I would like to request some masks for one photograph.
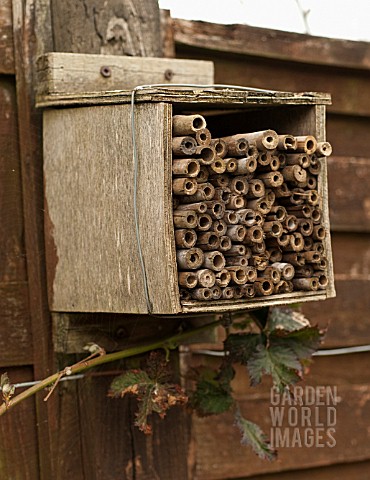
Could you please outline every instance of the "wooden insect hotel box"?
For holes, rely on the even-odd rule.
[[[43,107],[44,126],[45,223],[50,310],[64,312],[102,312],[147,313],[149,304],[153,314],[169,314],[234,311],[265,306],[320,300],[335,296],[329,225],[326,158],[331,148],[325,137],[325,105],[330,103],[330,95],[315,93],[293,93],[230,89],[158,87],[136,91],[132,105],[132,91],[117,91],[83,94],[42,95],[38,105]]]

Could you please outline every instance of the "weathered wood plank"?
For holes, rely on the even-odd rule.
[[[133,2],[129,0],[111,1],[97,4],[94,0],[86,0],[82,2],[76,2],[72,0],[66,0],[60,1],[52,0],[54,43],[54,50],[65,52],[117,55],[156,57],[162,56],[162,48],[159,9],[157,2],[141,0]]]
[[[188,49],[177,48],[177,58],[207,59],[213,61],[215,66],[215,83],[247,86],[267,89],[297,92],[310,91],[331,92],[333,99],[333,104],[328,108],[328,112],[352,115],[370,115],[369,72],[328,69],[316,65],[294,64],[285,61],[269,60],[251,56],[223,54],[212,50]]]
[[[33,360],[33,348],[31,327],[28,302],[28,287],[26,282],[0,283],[0,366],[7,366],[32,364]]]
[[[38,449],[37,445],[35,399],[29,398],[24,401],[13,410],[9,412],[1,419],[0,426],[0,478],[4,479],[25,480],[35,480],[40,478],[39,467]],[[1,369],[1,373],[7,372],[12,383],[29,381],[34,379],[31,367],[23,367],[21,368],[11,368]]]
[[[21,179],[18,138],[15,85],[12,77],[2,77],[0,81],[0,246],[0,282],[20,282],[26,279],[26,273],[25,252],[23,236],[23,218],[21,188]]]
[[[14,59],[13,31],[12,16],[12,4],[11,0],[3,0],[0,4],[0,74],[15,74]]]
[[[125,57],[110,55],[97,55],[62,53],[49,53],[38,60],[38,72],[39,86],[38,91],[39,95],[60,94],[67,94],[113,90],[132,89],[138,85],[182,83],[214,84],[213,63],[208,61],[183,60],[164,58]]]
[[[346,40],[332,39],[276,30],[253,27],[245,25],[224,25],[197,21],[191,21],[180,19],[173,19],[174,36],[176,44],[232,54],[243,54],[261,58],[282,60],[288,62],[299,62],[317,65],[318,64],[340,67],[370,70],[370,46],[368,42],[358,42]]]
[[[357,231],[370,232],[370,194],[369,190],[370,178],[370,158],[344,157],[339,157],[335,155],[328,159],[329,179],[329,195],[331,228],[335,231]]]
[[[304,469],[346,462],[354,462],[370,459],[369,435],[366,418],[370,415],[370,388],[366,385],[338,385],[338,394],[341,399],[340,403],[336,406],[337,418],[334,437],[336,441],[335,447],[313,448],[304,447],[298,448],[291,447],[279,448],[279,461],[270,463],[259,459],[247,448],[240,445],[240,434],[234,425],[232,415],[226,414],[214,417],[202,418],[193,417],[193,437],[195,442],[194,449],[195,454],[194,463],[194,478],[208,480],[214,480],[228,478],[253,477],[261,473],[274,472],[295,469]],[[242,413],[248,418],[260,425],[266,433],[270,435],[271,421],[269,412],[270,402],[270,394],[256,394],[252,396],[250,391],[248,395],[238,397]],[[286,423],[282,423],[284,427],[289,427]]]
[[[369,158],[369,149],[368,149],[366,140],[370,127],[370,117],[336,115],[329,112],[327,119],[327,138],[333,146],[333,156],[339,156],[356,157]]]

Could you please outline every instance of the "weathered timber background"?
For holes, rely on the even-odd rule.
[[[283,449],[277,462],[271,464],[259,461],[251,452],[239,446],[239,435],[230,417],[202,419],[193,418],[190,438],[190,417],[182,410],[171,412],[164,422],[156,422],[153,437],[145,437],[132,428],[135,405],[130,401],[111,401],[105,396],[114,371],[106,370],[79,383],[65,382],[45,406],[42,394],[23,403],[0,420],[0,478],[6,480],[70,479],[77,480],[157,479],[226,479],[259,478],[267,480],[369,479],[370,442],[368,426],[370,416],[369,353],[316,358],[307,383],[314,385],[337,385],[341,402],[338,408],[337,446],[332,449]],[[43,235],[43,194],[40,114],[34,110],[34,68],[37,55],[50,51],[149,56],[161,55],[158,8],[155,1],[110,0],[105,2],[61,0],[2,0],[0,11],[0,373],[7,371],[13,382],[42,378],[58,366],[53,358],[51,321],[47,305]],[[174,20],[164,15],[164,55],[215,61],[216,82],[295,91],[329,91],[333,97],[333,106],[328,109],[328,139],[334,146],[334,155],[330,161],[329,182],[337,298],[304,307],[307,316],[323,325],[330,323],[325,348],[370,344],[370,303],[369,299],[370,261],[370,217],[368,132],[370,128],[370,44],[324,39],[242,26],[225,26]],[[178,326],[174,321],[141,323],[137,318],[101,315],[67,315],[54,321],[76,326],[68,331],[79,341],[98,331],[104,340],[122,348],[133,338],[137,341],[171,332]],[[233,386],[246,414],[269,430],[269,390],[267,384],[252,390],[246,382],[245,372],[240,371]],[[75,360],[73,353],[59,345],[58,359],[63,366]],[[206,362],[213,365],[215,360],[194,355],[191,363]]]

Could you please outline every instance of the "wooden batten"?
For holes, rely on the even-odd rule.
[[[49,95],[43,97],[39,104],[69,108],[49,108],[44,111],[44,154],[49,301],[53,312],[93,312],[148,313],[135,231],[134,214],[134,168],[131,132],[130,92],[118,92],[89,94]],[[215,135],[231,134],[224,129],[243,126],[244,131],[256,131],[270,128],[282,133],[288,132],[294,135],[313,135],[320,141],[325,141],[325,105],[331,101],[327,94],[220,90],[185,90],[172,88],[138,92],[135,113],[138,160],[138,178],[137,199],[140,237],[150,299],[154,314],[205,313],[242,310],[264,306],[321,300],[335,296],[330,238],[329,233],[324,240],[329,267],[328,271],[329,285],[327,289],[314,292],[295,292],[251,299],[203,301],[183,300],[180,304],[172,210],[172,115],[184,112],[188,113],[206,114],[207,124]],[[329,232],[328,197],[326,178],[326,158],[318,178],[318,191],[321,196],[325,229]]]
[[[167,58],[141,57],[134,57],[111,55],[78,54],[53,52],[40,57],[38,61],[38,95],[47,95],[78,94],[85,92],[107,91],[132,89],[137,85],[182,83],[186,84],[191,83],[206,85],[213,84],[214,71],[213,62],[209,61],[187,60]]]

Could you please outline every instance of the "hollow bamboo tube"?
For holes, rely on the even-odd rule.
[[[261,214],[260,212],[255,212],[256,214],[255,220],[256,219],[255,225],[257,226],[261,226],[264,222],[264,218]]]
[[[263,131],[255,132],[244,134],[239,134],[247,139],[250,144],[254,144],[260,150],[273,150],[277,148],[279,140],[278,136],[276,132],[272,130],[267,130]]]
[[[278,247],[274,247],[276,248],[268,248],[267,250],[267,254],[268,252],[270,262],[272,262],[272,264],[276,262],[280,262],[282,259],[282,250]]]
[[[209,173],[206,165],[200,165],[200,170],[196,178],[198,184],[207,182],[207,181],[209,177]]]
[[[282,169],[282,175],[284,179],[284,181],[299,182],[305,182],[307,178],[307,175],[306,170],[304,170],[301,166],[297,165],[288,165]]]
[[[212,293],[211,289],[207,288],[196,288],[190,292],[192,298],[202,301],[207,301],[212,299]]]
[[[227,203],[229,201],[231,193],[229,187],[223,187],[225,188],[219,187],[217,187],[216,186],[214,195],[213,200],[218,201],[223,203]]]
[[[172,151],[174,155],[191,155],[195,153],[197,147],[197,143],[195,139],[189,136],[183,136],[181,137],[173,137],[172,142]]]
[[[216,157],[216,153],[213,147],[209,146],[200,146],[196,148],[196,152],[195,155],[201,165],[209,165],[213,163]]]
[[[206,122],[204,118],[200,115],[176,115],[172,117],[172,124],[173,136],[179,136],[190,135],[195,133],[199,130],[206,128]]]
[[[180,298],[181,301],[189,301],[191,300],[191,296],[189,291],[188,290],[184,288],[180,288],[179,290]]]
[[[228,225],[234,225],[238,224],[239,217],[238,215],[238,211],[234,210],[225,210],[225,212],[223,218],[224,222]]]
[[[228,300],[230,300],[234,298],[234,289],[231,287],[227,287],[227,286],[223,288],[222,289],[222,298]]]
[[[224,235],[220,237],[220,244],[218,248],[219,250],[220,251],[224,253],[229,251],[232,246],[232,242],[230,238],[226,235]]]
[[[310,219],[312,215],[312,209],[310,206],[306,205],[294,206],[287,206],[286,209],[289,215],[294,215],[297,219],[300,218]]]
[[[246,283],[247,283],[248,279],[245,269],[243,267],[235,266],[228,266],[230,267],[226,267],[231,276],[231,283],[233,283],[237,285],[242,285]]]
[[[329,283],[328,278],[325,274],[321,274],[321,275],[315,277],[318,279],[318,284],[319,284],[318,288],[322,290],[326,289]]]
[[[270,152],[264,151],[258,153],[257,161],[258,167],[267,167],[270,165],[272,158],[272,156]]]
[[[198,217],[197,231],[207,231],[211,229],[212,223],[212,218],[207,214],[199,214]]]
[[[284,233],[279,237],[278,237],[275,239],[277,243],[277,245],[283,249],[289,245],[290,239],[290,235],[286,234],[288,233]]]
[[[195,211],[190,210],[188,211],[177,210],[173,212],[173,218],[174,224],[176,228],[183,228],[192,229],[196,227],[197,225],[197,215]]]
[[[297,146],[297,142],[296,138],[292,135],[286,134],[288,135],[278,135],[278,143],[277,148],[280,150],[296,150]]]
[[[257,176],[259,177],[257,178],[261,180],[262,180],[265,185],[265,186],[274,187],[274,188],[279,187],[284,183],[284,179],[282,174],[279,172],[268,172]]]
[[[247,298],[253,298],[255,295],[255,291],[254,284],[244,284],[246,285],[242,285],[241,289],[242,289],[243,296]]]
[[[262,242],[264,238],[264,234],[262,228],[259,226],[255,225],[247,229],[245,236],[245,240],[244,240],[247,244],[260,243]]]
[[[237,159],[233,158],[229,158],[225,159],[226,168],[226,172],[231,173],[233,173],[237,171],[238,165]]]
[[[271,209],[266,218],[267,221],[277,221],[281,222],[285,220],[287,216],[287,212],[285,208],[284,207],[279,205],[274,205]]]
[[[229,236],[232,241],[237,242],[242,242],[246,236],[247,230],[244,226],[240,225],[232,225],[227,227],[227,236]]]
[[[231,280],[231,275],[229,271],[225,269],[223,269],[215,274],[216,278],[216,285],[220,286],[222,288],[227,287]]]
[[[203,232],[198,234],[197,243],[197,247],[202,249],[204,251],[215,250],[219,247],[220,241],[220,237],[213,232],[207,231],[208,232]]]
[[[280,270],[272,266],[268,266],[264,271],[260,273],[260,277],[267,278],[268,278],[274,283],[272,284],[277,284],[281,279],[281,275]]]
[[[313,228],[312,238],[317,241],[322,241],[326,236],[326,232],[325,228],[321,225],[315,225]]]
[[[319,284],[319,283],[316,277],[311,277],[313,278],[302,278],[294,279],[292,280],[294,288],[294,289],[298,290],[309,291],[314,291],[318,290]]]
[[[248,149],[249,145],[248,141],[247,140],[244,136],[240,135],[233,135],[235,136],[224,137],[220,138],[226,143],[228,154],[231,156],[241,156],[245,155]]]
[[[224,188],[228,187],[230,180],[229,176],[226,174],[222,174],[220,175],[212,176],[210,180],[211,180],[215,187],[219,187]]]
[[[287,232],[293,232],[297,230],[298,226],[298,222],[297,218],[293,215],[289,214],[282,223],[282,224],[284,228]]]
[[[190,158],[188,159],[177,159],[172,162],[172,172],[174,176],[191,177],[196,178],[199,174],[200,170],[200,166],[199,162],[195,159]]]
[[[330,143],[328,142],[318,142],[317,144],[316,155],[321,156],[329,157],[332,153],[332,147]]]
[[[225,221],[221,219],[219,220],[217,220],[213,221],[211,229],[213,231],[220,237],[225,236],[227,229],[227,225]]]
[[[247,258],[250,258],[251,255],[246,246],[242,244],[233,244],[230,250],[224,254],[226,255],[224,256],[247,256]]]
[[[177,206],[176,210],[181,211],[194,211],[197,213],[206,213],[207,209],[207,204],[204,202],[196,202],[198,203],[181,204]]]
[[[248,266],[248,257],[244,256],[226,256],[225,258],[226,262],[226,266],[240,266],[244,267]]]
[[[212,219],[218,220],[222,218],[223,217],[225,212],[225,208],[224,203],[219,201],[211,200],[212,201],[207,201],[203,202],[207,205],[207,209],[206,213],[210,215]]]
[[[210,288],[214,286],[216,281],[216,277],[213,271],[208,269],[201,269],[194,272],[197,278],[198,286],[206,288]]]
[[[226,170],[226,162],[220,157],[215,157],[215,160],[209,166],[208,164],[208,169],[211,175],[218,174],[223,174]]]
[[[176,254],[178,267],[185,270],[189,269],[193,270],[194,269],[198,269],[202,264],[204,260],[204,254],[202,250],[198,248],[191,248],[189,249],[181,249],[177,250]]]
[[[234,298],[235,300],[240,299],[243,297],[243,293],[242,289],[243,285],[235,285],[232,287],[234,291]]]
[[[198,185],[195,179],[191,178],[174,178],[172,182],[172,187],[174,195],[187,195],[187,196],[196,194],[198,187]]]
[[[266,296],[271,295],[274,291],[274,286],[271,280],[263,277],[259,280],[257,278],[257,280],[254,284],[254,286],[255,292],[257,296]]]
[[[255,267],[251,266],[247,266],[246,268],[245,266],[245,270],[247,277],[248,282],[252,282],[256,281],[257,277],[257,270]]]
[[[319,202],[320,200],[320,196],[316,190],[310,190],[306,193],[308,193],[307,199],[307,203],[312,206],[316,206]]]
[[[179,272],[178,277],[179,285],[188,288],[195,288],[198,282],[196,273],[194,272]]]
[[[191,229],[176,229],[174,233],[175,233],[175,242],[177,247],[184,248],[191,248],[195,245],[197,240],[197,236],[195,231]]]
[[[241,225],[244,225],[248,227],[255,225],[256,221],[256,214],[254,210],[250,209],[240,209],[242,210],[237,211],[238,221]]]
[[[257,161],[255,157],[244,157],[239,159],[232,159],[236,161],[237,169],[236,167],[235,171],[238,175],[245,174],[249,174],[255,172],[258,166]]]
[[[299,253],[297,252],[293,252],[287,253],[289,252],[284,252],[283,255],[283,262],[289,263],[295,267],[299,267],[304,265],[305,264],[305,260],[303,256]]]
[[[197,130],[195,133],[195,139],[199,146],[207,146],[211,144],[211,135],[210,131],[206,128],[202,128],[204,129]]]
[[[321,255],[319,252],[312,250],[314,251],[306,251],[302,253],[302,255],[307,263],[320,263],[321,259]]]
[[[299,153],[301,152],[309,155],[315,153],[315,152],[317,148],[317,143],[316,138],[310,135],[306,135],[308,136],[296,136],[297,144],[296,152]]]
[[[249,188],[248,193],[246,196],[247,199],[260,198],[264,196],[265,194],[265,186],[262,180],[256,179],[252,179],[248,181],[249,185]]]
[[[215,285],[211,290],[212,292],[212,299],[214,300],[218,300],[220,299],[222,295],[222,291],[220,287]]]
[[[211,183],[207,182],[206,183],[202,183],[197,185],[197,189],[195,193],[182,198],[181,200],[183,204],[188,203],[194,203],[212,200],[215,192],[215,188],[214,187]]]
[[[283,249],[287,251],[299,252],[303,250],[304,248],[304,243],[303,236],[298,232],[293,232],[293,233],[290,237],[289,245]]]
[[[304,238],[304,251],[309,251],[314,249],[314,243],[312,238],[307,236],[305,237]]]
[[[313,231],[313,224],[312,220],[308,219],[298,219],[298,231],[304,236],[308,236],[312,235]]]
[[[270,161],[268,165],[264,166],[260,166],[258,167],[258,171],[261,172],[278,171],[281,165],[280,166],[280,161],[278,156],[276,155],[272,155]]]
[[[264,223],[262,227],[265,234],[267,238],[270,237],[278,237],[282,235],[283,231],[283,227],[281,223],[277,221],[269,221]]]
[[[274,292],[275,294],[290,293],[293,291],[293,285],[292,283],[285,280],[282,280],[274,286]]]
[[[306,154],[302,153],[300,154],[286,154],[286,165],[289,166],[298,165],[302,167],[303,168],[308,168],[310,164],[311,160],[310,156]]]
[[[223,254],[218,251],[212,251],[210,252],[205,252],[204,255],[204,260],[202,265],[206,268],[210,269],[214,271],[220,271],[224,269],[226,263]]]
[[[303,265],[305,266],[298,267],[296,268],[295,273],[295,278],[310,278],[313,276],[314,272],[314,270],[312,266],[310,265]]]
[[[248,200],[247,207],[257,211],[263,215],[267,215],[270,212],[272,205],[269,201],[266,200],[266,197],[265,197],[260,198],[252,200]]]
[[[216,152],[217,156],[223,158],[226,156],[227,152],[227,144],[221,139],[211,139],[211,143],[210,141],[211,146],[213,146]]]
[[[253,255],[250,260],[250,264],[258,270],[256,271],[263,271],[268,266],[269,262],[268,256],[265,254],[259,254],[257,255]]]
[[[291,192],[289,188],[286,183],[283,183],[282,185],[276,188],[274,188],[274,191],[276,198],[287,198],[291,196]]]
[[[319,160],[316,156],[317,155],[312,155],[311,158],[310,164],[308,168],[308,171],[313,175],[317,175],[320,173],[321,169],[321,164]]]
[[[317,188],[317,180],[315,176],[311,174],[307,174],[307,188],[311,189],[313,190]]]
[[[319,263],[316,263],[312,264],[315,271],[317,270],[322,271],[323,271],[327,270],[328,266],[328,262],[326,258],[324,257],[322,257]]]
[[[293,265],[289,263],[283,262],[273,262],[271,266],[275,268],[280,272],[282,279],[286,280],[290,280],[294,277],[295,273],[295,269]]]
[[[236,176],[231,179],[230,186],[231,192],[237,195],[246,195],[248,192],[249,186],[247,178],[244,176]]]
[[[243,196],[231,194],[229,201],[226,204],[227,209],[231,209],[238,210],[244,208],[245,204],[245,200]]]
[[[276,155],[278,157],[280,165],[280,168],[283,168],[286,164],[286,154],[281,152],[277,152]]]
[[[325,249],[323,243],[319,242],[313,242],[312,249],[313,250],[317,251],[321,254],[324,254]]]
[[[259,254],[264,254],[266,251],[266,246],[265,241],[263,241],[259,243],[254,243],[250,246],[252,254],[254,255]]]

